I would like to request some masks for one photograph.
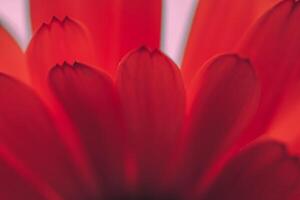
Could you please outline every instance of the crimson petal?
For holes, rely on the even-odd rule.
[[[212,200],[216,199],[229,200],[235,199],[252,200],[292,200],[295,193],[300,191],[299,189],[300,165],[299,158],[293,157],[289,155],[285,146],[278,142],[271,140],[266,140],[253,145],[245,149],[231,161],[227,165],[207,193],[204,200]]]
[[[132,52],[121,62],[117,76],[117,85],[119,89],[122,104],[124,109],[126,121],[130,132],[129,139],[135,154],[139,175],[138,185],[144,189],[154,187],[156,192],[160,189],[159,185],[168,160],[172,152],[177,136],[181,129],[185,104],[185,92],[181,75],[179,70],[173,62],[159,51],[157,50],[152,51],[144,47]]]
[[[97,179],[102,181],[104,195],[116,195],[121,194],[121,190],[124,184],[124,154],[126,141],[125,140],[126,133],[122,127],[120,108],[120,104],[116,89],[110,77],[103,72],[99,72],[90,68],[82,64],[76,63],[72,66],[64,62],[63,66],[57,66],[52,69],[49,75],[49,82],[53,92],[63,106],[70,117],[73,123],[79,131],[78,137],[87,153],[88,159],[98,175]]]
[[[185,181],[181,182],[183,184],[194,183],[212,164],[220,156],[224,154],[233,143],[241,134],[241,132],[246,126],[256,110],[257,105],[259,98],[259,84],[254,71],[249,61],[241,58],[237,55],[223,55],[211,60],[196,76],[188,93],[188,106],[183,145],[185,145],[184,164],[182,173]]]
[[[43,196],[39,193],[37,189],[33,187],[19,174],[18,175],[17,171],[6,163],[2,161],[2,158],[0,162],[0,166],[1,182],[2,182],[0,192],[1,198],[4,199],[8,200],[19,199],[27,198],[32,199],[43,199]]]
[[[183,69],[184,79],[186,83],[190,82],[200,67],[210,58],[216,54],[233,51],[236,46],[249,27],[263,12],[278,0],[253,0],[249,1],[239,0],[201,0],[198,6],[189,38],[186,49],[185,56],[183,62]]]
[[[1,59],[0,68],[0,72],[5,73],[21,80],[28,83],[29,79],[28,74],[26,63],[25,55],[24,54],[16,42],[9,34],[0,24],[0,61]]]
[[[239,51],[242,55],[249,57],[255,66],[259,79],[260,77],[262,88],[262,97],[258,112],[255,117],[255,119],[248,131],[247,137],[244,141],[254,138],[266,132],[269,126],[272,125],[274,117],[276,117],[279,109],[281,110],[278,114],[285,112],[291,111],[295,102],[299,101],[299,97],[294,94],[297,89],[299,82],[299,65],[300,65],[298,52],[300,51],[300,40],[299,42],[300,32],[299,22],[300,16],[300,5],[299,1],[289,0],[283,0],[275,6],[263,16],[258,21],[251,29],[240,46]],[[299,130],[288,130],[292,133]],[[291,98],[285,98],[287,94]],[[280,130],[286,133],[286,130]],[[283,100],[285,101],[283,105]]]
[[[49,20],[53,16],[57,16],[62,18],[66,16],[74,17],[84,23],[92,33],[93,40],[95,44],[100,66],[110,72],[113,72],[121,58],[130,50],[138,47],[142,45],[147,45],[153,47],[159,47],[160,41],[161,14],[162,6],[161,0],[152,0],[151,3],[146,0],[132,0],[129,2],[125,0],[87,0],[83,1],[77,0],[53,0],[50,2],[46,0],[31,0],[31,17],[34,30],[35,30],[44,22]]]
[[[51,68],[57,64],[61,64],[66,61],[69,62],[80,61],[85,63],[94,64],[94,52],[91,43],[89,35],[85,28],[75,21],[67,17],[61,21],[54,16],[49,24],[43,24],[35,33],[32,39],[26,52],[27,56],[28,64],[30,72],[30,76],[34,86],[40,90],[44,90],[47,79],[48,73]]]
[[[27,199],[55,199],[59,200],[62,198],[46,183],[42,181],[44,180],[39,180],[31,171],[27,169],[10,153],[2,145],[0,148],[0,165],[1,185],[0,192],[1,198],[7,200],[22,199],[26,198]]]
[[[71,159],[69,150],[63,144],[62,136],[58,132],[46,108],[43,103],[31,89],[24,85],[5,75],[0,74],[0,128],[1,132],[0,136],[1,144],[7,147],[8,150],[28,168],[34,172],[37,176],[49,183],[49,185],[65,198],[70,198],[74,199],[86,197],[87,188],[81,183],[84,183],[80,176],[79,172],[74,163]]]

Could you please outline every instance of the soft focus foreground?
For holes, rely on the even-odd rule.
[[[296,200],[300,198],[300,168],[297,154],[300,150],[298,136],[298,59],[300,30],[296,23],[300,20],[299,2],[292,0],[255,0],[251,1],[229,0],[202,0],[198,5],[189,37],[181,69],[159,50],[161,26],[161,0],[150,2],[133,0],[129,3],[121,0],[51,1],[31,0],[31,16],[34,34],[25,53],[18,46],[11,36],[1,26],[0,102],[0,149],[1,199],[71,199],[195,199]]]

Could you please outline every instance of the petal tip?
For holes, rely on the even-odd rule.
[[[65,16],[62,20],[56,16],[52,16],[51,20],[48,22],[43,22],[39,28],[37,29],[36,34],[33,35],[35,35],[39,32],[43,31],[41,30],[46,30],[50,31],[53,26],[53,25],[57,25],[61,27],[63,27],[67,24],[75,24],[76,26],[80,26],[80,24],[78,23],[73,19],[68,16]]]

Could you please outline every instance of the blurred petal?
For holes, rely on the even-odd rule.
[[[83,197],[86,188],[82,186],[82,181],[78,175],[74,164],[70,159],[68,151],[64,146],[59,134],[54,126],[46,108],[34,92],[24,85],[4,75],[0,74],[0,128],[1,132],[0,137],[1,144],[6,146],[16,157],[35,173],[44,180],[59,193],[64,197],[74,199]]]
[[[185,92],[181,75],[179,70],[173,62],[159,51],[157,50],[152,51],[144,47],[132,52],[121,62],[117,77],[117,82],[125,114],[125,118],[130,132],[130,142],[135,152],[138,166],[139,176],[139,181],[138,185],[142,187],[142,190],[146,188],[148,189],[156,186],[155,191],[158,192],[161,179],[167,163],[178,135],[181,129],[185,104]]]
[[[142,45],[147,45],[151,47],[159,47],[160,41],[161,13],[161,0],[152,0],[151,2],[144,0],[132,0],[129,2],[125,0],[88,0],[84,1],[78,0],[53,0],[50,2],[46,0],[31,0],[31,15],[34,31],[44,22],[49,20],[53,16],[63,17],[68,16],[76,18],[85,24],[91,32],[96,48],[97,55],[100,66],[110,72],[113,72],[121,58],[130,50],[134,48],[137,48]]]
[[[280,98],[280,104],[276,110],[276,111],[272,117],[272,120],[266,133],[279,140],[289,144],[289,148],[298,153],[300,153],[300,139],[299,128],[300,106],[300,95],[298,91],[300,90],[300,70],[296,69],[299,67],[296,67],[295,71],[289,77],[289,82],[286,86],[283,93]]]
[[[201,0],[198,6],[187,45],[185,55],[183,62],[183,69],[184,79],[186,83],[190,83],[195,74],[208,59],[220,53],[228,52],[232,52],[248,28],[265,10],[279,0],[253,0],[249,1],[245,0]]]
[[[241,54],[250,58],[255,67],[262,84],[262,97],[258,112],[255,117],[255,119],[248,131],[247,138],[243,139],[246,141],[266,132],[266,130],[272,123],[273,118],[279,114],[294,109],[295,102],[299,102],[299,96],[295,95],[299,82],[300,66],[299,54],[300,50],[300,28],[299,24],[300,16],[300,5],[299,1],[289,0],[283,0],[264,15],[251,29],[243,41],[239,50]],[[298,130],[292,130],[288,133],[284,130],[280,130],[286,134],[298,132]]]
[[[61,64],[65,61],[72,63],[75,61],[78,61],[91,64],[94,64],[94,54],[89,36],[85,29],[79,24],[73,20],[67,17],[62,21],[55,17],[54,16],[49,24],[43,24],[35,33],[31,41],[26,53],[27,53],[28,64],[32,81],[35,87],[39,89],[44,89],[45,85],[47,82],[47,77],[49,70],[57,64]]]
[[[7,200],[24,199],[53,199],[60,200],[61,198],[57,193],[52,190],[47,184],[38,179],[26,169],[25,169],[23,165],[1,146],[0,153],[0,173],[1,177],[0,182],[1,187],[0,188],[0,193],[1,199]]]
[[[219,156],[224,154],[241,133],[255,112],[259,98],[259,84],[254,71],[249,61],[241,58],[237,55],[222,55],[210,61],[196,76],[192,84],[188,94],[188,103],[185,134],[185,140],[183,140],[186,150],[184,157],[183,177],[186,182],[181,182],[182,184],[193,183],[206,171]]]
[[[72,66],[64,62],[63,66],[57,66],[52,69],[49,76],[50,85],[54,93],[62,104],[74,124],[79,131],[79,138],[87,152],[88,158],[91,162],[92,166],[94,166],[98,176],[98,180],[102,178],[103,184],[103,191],[109,194],[105,195],[120,195],[124,182],[124,155],[125,133],[121,123],[120,104],[114,84],[109,76],[102,72],[98,72],[82,64],[76,63]],[[111,196],[109,198],[116,198],[119,196]]]
[[[24,54],[14,39],[9,34],[0,24],[0,61],[1,59],[0,68],[0,72],[3,73],[7,74],[28,83],[29,80],[28,75],[25,56]]]
[[[291,195],[296,192],[295,189],[299,191],[299,187],[300,167],[299,158],[293,157],[289,155],[286,148],[283,144],[271,140],[267,140],[253,145],[244,150],[230,162],[224,169],[203,199],[206,200],[220,199],[225,200],[239,199],[248,200],[292,200]]]

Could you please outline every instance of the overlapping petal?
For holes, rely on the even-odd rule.
[[[81,25],[79,23],[68,17],[64,18],[62,21],[54,16],[49,24],[43,24],[35,33],[32,39],[26,52],[27,56],[29,70],[31,79],[34,86],[39,90],[44,90],[46,86],[48,73],[51,68],[57,64],[61,64],[66,61],[70,63],[77,61],[83,62],[89,64],[95,64],[95,53],[92,46],[88,31]]]
[[[0,126],[1,132],[0,136],[1,146],[5,146],[9,152],[16,156],[16,159],[40,178],[46,182],[63,197],[74,199],[86,197],[87,188],[83,185],[84,181],[80,178],[80,174],[76,166],[76,163],[71,160],[71,156],[69,150],[64,144],[63,140],[60,134],[57,130],[46,108],[34,92],[26,86],[2,74],[0,76],[0,110],[1,114],[0,121]]]
[[[129,140],[130,144],[133,148],[136,159],[138,174],[138,185],[143,189],[150,187],[151,189],[155,188],[158,193],[160,181],[173,149],[176,144],[176,139],[181,129],[183,118],[185,103],[185,92],[181,75],[179,70],[173,62],[159,51],[155,50],[152,51],[144,47],[141,48],[132,52],[121,62],[117,76],[117,84],[119,91],[124,112],[126,123],[129,129]]]
[[[239,51],[241,54],[251,59],[256,70],[262,85],[262,97],[257,115],[255,116],[255,120],[246,135],[245,142],[266,132],[269,127],[273,125],[273,118],[281,114],[287,117],[286,113],[293,110],[299,100],[299,96],[295,95],[299,82],[300,64],[298,52],[300,51],[300,29],[298,25],[300,17],[300,5],[299,1],[289,0],[283,0],[275,6],[263,16],[258,21],[251,29],[240,46]],[[295,133],[299,130],[291,130],[290,128],[289,133]],[[286,133],[286,130],[282,129],[281,131]],[[286,127],[290,127],[287,122]]]
[[[222,55],[211,60],[197,75],[188,92],[188,101],[187,116],[185,126],[184,138],[182,140],[182,144],[185,148],[182,157],[183,166],[182,170],[179,174],[182,180],[182,186],[192,184],[204,174],[216,159],[225,153],[233,143],[241,134],[256,110],[259,99],[260,91],[259,81],[258,81],[253,68],[249,61],[241,58],[237,55]]]
[[[120,103],[116,89],[111,78],[103,72],[99,72],[89,67],[82,64],[76,63],[72,66],[66,63],[61,66],[57,66],[52,69],[49,75],[49,80],[50,86],[55,95],[61,103],[75,126],[79,131],[79,141],[83,144],[88,160],[96,173],[98,180],[102,186],[102,192],[110,198],[119,198],[113,195],[121,195],[125,185],[125,176],[124,172],[125,166],[125,158],[126,130],[124,130],[122,123],[122,117],[120,111]]]
[[[251,200],[281,200],[283,199],[288,200],[297,199],[295,194],[299,193],[300,164],[299,159],[290,155],[289,154],[285,146],[281,143],[271,140],[264,140],[266,141],[261,141],[245,149],[226,166],[213,185],[208,191],[203,199],[206,200],[215,200],[219,199],[228,200],[236,199]]]
[[[47,184],[45,185],[37,183],[36,178],[31,175],[19,162],[19,161],[6,151],[2,146],[0,153],[0,172],[2,177],[1,181],[6,183],[1,185],[0,194],[2,199],[10,200],[17,199],[21,199],[25,197],[33,199],[37,199],[50,198],[61,199]]]
[[[57,16],[62,18],[66,16],[74,17],[84,23],[89,29],[92,34],[93,40],[96,47],[97,56],[100,66],[110,72],[113,72],[121,58],[129,51],[143,45],[147,45],[154,48],[159,47],[160,39],[161,17],[162,4],[160,0],[152,0],[151,3],[145,0],[132,0],[129,2],[125,0],[87,0],[83,1],[77,0],[53,0],[50,2],[46,0],[31,0],[31,16],[34,30],[36,30],[42,23],[50,20],[52,16]]]
[[[0,68],[0,72],[5,73],[21,80],[25,82],[29,81],[27,68],[26,63],[26,59],[24,54],[21,49],[16,42],[12,37],[0,24],[0,61],[1,59]]]
[[[120,63],[115,80],[111,78],[120,59],[128,51],[143,44],[152,47],[158,47],[160,40],[161,0],[155,0],[150,3],[143,0],[133,0],[129,2],[122,0],[67,0],[59,1],[31,0],[33,28],[36,32],[26,52],[31,82],[52,109],[48,109],[31,89],[7,75],[0,74],[0,172],[3,180],[7,182],[0,190],[1,198],[14,199],[24,197],[34,199],[100,199],[140,198],[161,199],[167,197],[186,198],[196,187],[200,180],[201,199],[296,200],[300,194],[300,167],[298,158],[291,156],[283,144],[269,139],[253,144],[231,159],[217,176],[230,153],[234,152],[243,144],[266,132],[293,145],[298,133],[297,119],[300,112],[299,95],[294,92],[299,89],[300,15],[300,2],[295,0],[283,0],[263,15],[251,28],[237,50],[239,54],[225,54],[214,58],[201,68],[206,60],[219,53],[233,51],[251,23],[277,0],[244,1],[234,0],[201,0],[197,9],[183,64],[183,75],[188,88],[187,101],[181,72],[171,60],[158,50],[151,50],[143,47],[128,54]],[[25,58],[21,50],[5,30],[0,28],[0,46],[7,46],[6,50],[0,52],[0,70],[28,83]],[[287,130],[294,137],[281,136]],[[105,71],[97,71],[93,66],[101,67]],[[77,21],[65,16],[74,17]],[[51,20],[49,24],[43,23]]]
[[[186,48],[183,63],[183,69],[184,79],[186,83],[190,83],[195,74],[207,60],[216,55],[221,53],[232,52],[235,48],[239,41],[252,23],[278,0],[253,0],[249,1],[245,0],[201,0],[198,5]]]

